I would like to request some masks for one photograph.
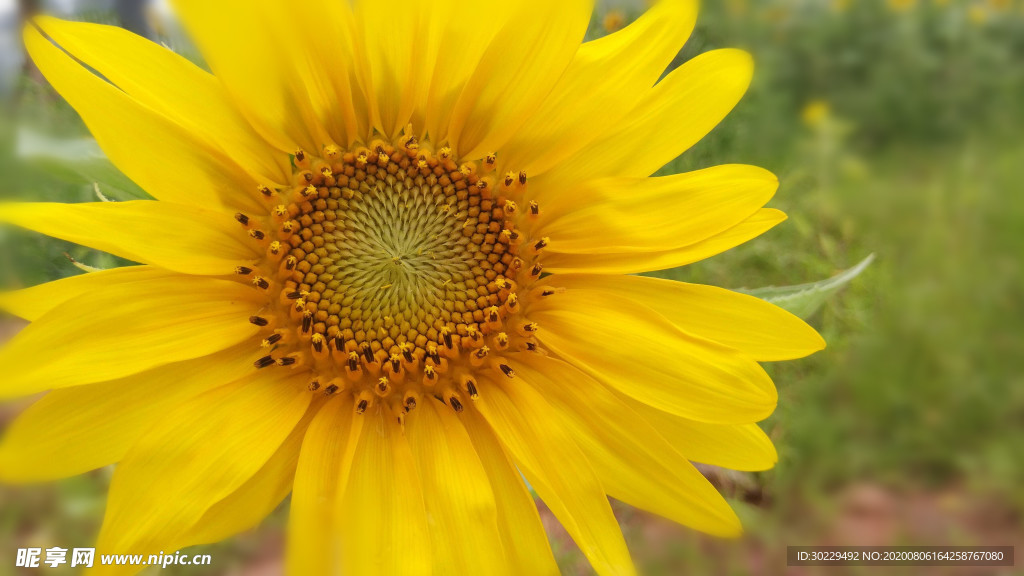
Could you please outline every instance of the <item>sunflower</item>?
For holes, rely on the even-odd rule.
[[[262,2],[181,0],[177,11],[213,73],[122,29],[40,17],[25,32],[29,53],[50,82],[78,112],[111,160],[155,199],[123,202],[3,204],[0,220],[126,258],[141,265],[97,271],[2,295],[2,306],[31,323],[0,351],[4,399],[50,391],[13,422],[0,449],[0,473],[9,482],[61,478],[116,463],[97,549],[103,553],[148,554],[217,541],[254,527],[290,494],[288,568],[293,574],[557,574],[557,568],[528,485],[547,504],[600,574],[632,574],[631,560],[607,496],[709,533],[726,536],[739,532],[738,518],[691,461],[741,470],[766,470],[777,460],[772,444],[755,423],[773,412],[778,394],[759,362],[805,357],[825,343],[799,319],[763,301],[723,289],[629,275],[685,265],[746,242],[784,220],[783,213],[763,207],[778,187],[775,176],[755,166],[728,165],[659,178],[650,176],[707,134],[738,102],[752,78],[751,57],[738,50],[717,50],[698,56],[662,77],[695,24],[695,1],[660,2],[623,30],[581,45],[593,11],[588,0]]]

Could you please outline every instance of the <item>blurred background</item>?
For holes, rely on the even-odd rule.
[[[773,471],[753,474],[704,469],[738,509],[748,533],[737,541],[715,541],[616,503],[616,510],[643,574],[866,574],[879,568],[785,568],[787,544],[1019,545],[1024,544],[1024,157],[1024,0],[723,0],[706,3],[696,31],[676,63],[713,48],[744,47],[759,62],[754,87],[727,121],[665,173],[740,161],[766,167],[778,173],[783,185],[772,205],[789,213],[789,221],[747,245],[708,261],[657,275],[739,289],[798,285],[838,276],[834,281],[754,292],[805,316],[828,339],[829,349],[806,360],[767,366],[780,389],[779,410],[763,424],[778,445],[781,461]],[[0,198],[66,201],[136,198],[145,195],[106,162],[77,117],[24,59],[19,37],[20,22],[36,11],[124,26],[194,57],[164,3],[138,0],[0,0]],[[15,574],[13,551],[24,546],[90,546],[102,515],[109,469],[57,483],[31,487],[0,487],[0,575]],[[22,287],[78,273],[72,260],[101,268],[121,264],[109,255],[5,228],[0,231],[0,289]],[[284,508],[255,532],[203,550],[216,560],[211,568],[168,568],[166,574],[278,574]],[[643,0],[602,0],[589,35],[594,38],[629,24],[645,7]],[[565,575],[591,574],[588,564],[546,510],[545,521]],[[1014,568],[933,568],[882,568],[886,574],[1011,574]],[[0,340],[21,327],[14,319],[0,319]],[[0,406],[0,430],[22,408]]]

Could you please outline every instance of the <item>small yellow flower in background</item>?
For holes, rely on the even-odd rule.
[[[605,32],[611,33],[619,30],[626,24],[626,16],[621,10],[613,9],[606,13],[602,21]]]
[[[852,0],[832,0],[830,4],[831,8],[834,12],[840,13],[844,13],[851,7]]]
[[[982,26],[988,23],[991,16],[991,12],[987,7],[980,4],[974,3],[967,7],[967,18],[970,23],[976,26]]]
[[[178,11],[214,73],[207,73],[169,50],[118,28],[41,18],[25,31],[29,54],[53,85],[76,109],[110,158],[155,200],[85,204],[17,203],[0,205],[0,220],[131,259],[141,265],[89,273],[0,296],[0,306],[32,323],[0,351],[4,399],[51,391],[13,423],[0,447],[0,476],[11,482],[56,479],[117,463],[97,548],[106,553],[147,554],[221,540],[255,526],[291,493],[288,564],[292,574],[554,574],[558,571],[524,475],[602,575],[634,573],[607,495],[714,535],[736,535],[741,527],[731,508],[690,462],[743,470],[772,468],[777,453],[756,423],[774,411],[778,393],[759,362],[799,358],[825,347],[822,339],[801,320],[761,300],[714,287],[632,276],[705,259],[758,236],[786,217],[764,206],[778,188],[775,176],[755,166],[725,165],[673,176],[649,177],[708,133],[738,102],[752,79],[752,58],[737,49],[708,51],[659,79],[695,26],[696,2],[661,2],[622,31],[581,46],[593,6],[586,0],[424,3],[316,0],[301,4],[180,0]]]
[[[831,105],[826,101],[820,99],[811,101],[806,105],[802,111],[801,116],[804,123],[808,126],[814,128],[823,124],[831,115]]]

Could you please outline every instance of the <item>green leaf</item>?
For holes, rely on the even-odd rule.
[[[855,266],[831,278],[817,282],[783,287],[767,287],[749,290],[741,288],[739,291],[758,297],[774,304],[802,318],[806,319],[820,309],[825,302],[859,275],[869,266],[876,256],[871,254]]]
[[[54,138],[29,129],[21,129],[18,134],[17,157],[44,168],[54,175],[69,182],[98,185],[103,195],[120,200],[144,199],[149,197],[142,189],[121,172],[110,162],[94,139],[88,137],[76,138]]]

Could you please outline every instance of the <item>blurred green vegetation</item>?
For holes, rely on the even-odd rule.
[[[708,473],[736,503],[749,534],[738,542],[716,542],[665,526],[640,512],[619,508],[626,532],[645,573],[783,573],[785,545],[814,543],[833,536],[841,544],[860,543],[874,527],[893,528],[882,543],[953,544],[1021,542],[1024,508],[1024,295],[1021,260],[1024,249],[1024,136],[1024,1],[730,0],[706,4],[696,31],[677,61],[714,48],[739,45],[753,52],[759,64],[754,86],[735,112],[705,140],[664,170],[665,174],[735,161],[763,166],[778,173],[783,185],[771,206],[787,211],[791,219],[759,239],[713,259],[657,275],[735,288],[796,284],[826,278],[876,253],[877,258],[859,278],[809,319],[830,342],[827,350],[805,360],[767,366],[780,388],[779,411],[764,424],[779,448],[780,462],[774,471],[755,474]],[[0,489],[0,550],[12,550],[26,538],[64,545],[86,545],[98,519],[97,503],[107,477],[103,471],[44,488]],[[113,257],[38,236],[1,230],[0,287],[29,285],[78,272],[66,256],[97,266],[117,265]],[[10,122],[0,126],[0,171],[4,197],[72,201],[95,199],[90,179],[17,158]],[[26,78],[16,103],[18,124],[50,137],[83,136],[80,121],[48,89]],[[169,574],[217,574],[258,547],[259,536],[250,535],[213,548],[216,569],[168,569]],[[575,548],[556,532],[554,542],[566,574],[590,574]],[[617,10],[628,23],[642,6],[607,0],[601,10]],[[601,35],[606,21],[602,11],[590,36]],[[271,533],[281,529],[283,514],[269,522]],[[103,193],[133,194],[114,186]],[[897,510],[888,517],[871,506]]]
[[[804,282],[826,277],[876,252],[877,260],[847,290],[811,318],[830,346],[810,359],[768,366],[780,390],[779,410],[765,425],[780,450],[777,469],[757,475],[755,486],[738,489],[733,496],[758,504],[744,516],[750,531],[736,562],[721,564],[722,555],[700,554],[701,539],[679,551],[687,560],[674,566],[720,573],[782,573],[784,545],[816,541],[843,523],[845,496],[875,491],[895,499],[923,499],[919,515],[942,514],[936,532],[903,543],[1021,542],[1024,505],[1024,354],[1024,277],[1021,266],[1024,249],[1024,198],[1018,193],[1024,173],[1024,43],[1024,3],[919,1],[906,11],[892,10],[886,2],[730,2],[707,6],[697,32],[681,59],[714,47],[742,45],[754,52],[759,68],[752,91],[723,125],[664,172],[737,161],[765,166],[778,174],[783,185],[771,205],[788,213],[791,219],[753,242],[712,259],[658,275],[736,288]],[[927,532],[928,518],[897,518],[902,535]],[[751,564],[753,547],[770,541],[775,565]],[[850,543],[864,536],[840,535],[835,543]]]
[[[667,274],[671,277],[734,287],[802,282],[827,276],[875,252],[879,258],[851,288],[812,319],[829,341],[829,349],[805,361],[771,366],[784,397],[770,428],[779,427],[784,461],[775,474],[778,488],[834,485],[866,473],[884,481],[932,484],[982,477],[1023,511],[1024,465],[1012,455],[1024,453],[1021,331],[1024,327],[1021,256],[1024,252],[1024,199],[1017,193],[1024,170],[1024,69],[1018,63],[1024,51],[1024,4],[920,2],[903,13],[880,2],[852,2],[840,11],[837,2],[774,2],[729,15],[728,5],[708,9],[688,52],[698,53],[717,46],[746,44],[761,62],[754,88],[735,113],[707,139],[665,171],[672,172],[736,160],[768,167],[779,175],[783,185],[772,205],[789,213],[790,220],[754,242],[712,259]],[[990,20],[967,16],[977,6],[990,6]]]

